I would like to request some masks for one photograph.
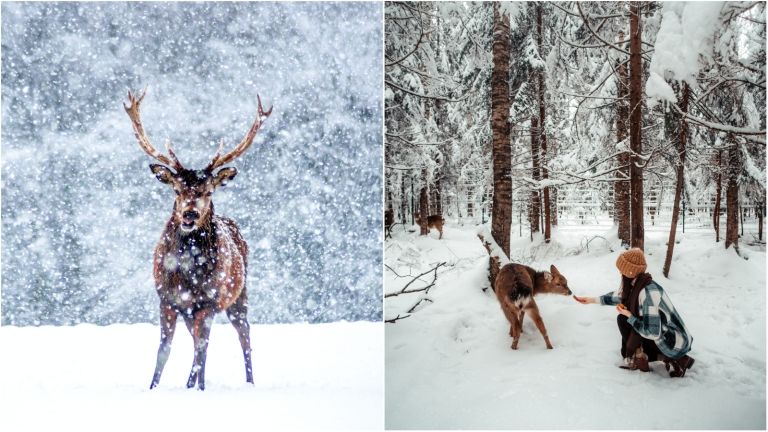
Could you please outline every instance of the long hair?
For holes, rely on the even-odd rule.
[[[634,279],[626,276],[622,275],[621,280],[619,291],[617,294],[621,298],[621,302],[626,305],[627,304],[627,300],[629,296],[632,291]]]

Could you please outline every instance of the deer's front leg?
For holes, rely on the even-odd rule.
[[[205,370],[205,365],[207,354],[207,349],[209,337],[214,315],[213,309],[203,309],[198,311],[194,315],[194,319],[192,327],[192,333],[195,350],[195,357],[194,362],[187,385],[188,388],[192,388],[197,380],[199,390],[205,390],[205,384],[204,380]]]
[[[161,339],[157,355],[156,365],[152,381],[150,387],[151,390],[158,385],[165,365],[170,354],[171,345],[175,331],[177,316],[177,312],[169,305],[161,303],[160,308],[160,317]]]

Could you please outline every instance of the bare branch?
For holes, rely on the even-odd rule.
[[[427,302],[432,303],[434,302],[430,299],[426,297],[422,298],[407,311],[407,313],[413,313],[416,309],[422,302]]]
[[[401,316],[398,314],[395,318],[391,319],[385,319],[384,323],[395,323],[399,320],[407,318],[411,316],[410,314],[408,315]]]
[[[437,275],[437,270],[441,267],[447,264],[447,262],[441,262],[436,266],[416,276],[409,282],[400,290],[395,292],[385,294],[384,298],[394,297],[403,294],[425,291],[426,293],[436,283]],[[432,272],[434,272],[433,279],[429,284],[423,287],[409,290],[408,287],[415,282],[420,279],[420,277]]]
[[[428,99],[439,100],[449,102],[458,102],[462,101],[468,97],[466,96],[459,99],[452,99],[447,97],[431,95],[423,94],[404,88],[393,82],[385,78],[385,84],[396,89],[404,92],[413,96]]]
[[[424,29],[424,25],[420,17],[413,17],[418,20],[418,24],[420,29],[420,35],[413,49],[399,59],[384,64],[387,67],[399,64],[415,53],[418,49],[422,42],[425,35]]]

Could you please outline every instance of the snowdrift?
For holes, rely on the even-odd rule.
[[[361,322],[343,323],[328,324],[252,325],[253,362],[255,386],[246,385],[241,351],[235,331],[230,325],[214,324],[211,335],[206,372],[207,389],[203,392],[185,386],[193,355],[191,338],[182,324],[177,330],[170,357],[158,389],[149,390],[159,336],[158,327],[147,324],[98,326],[82,325],[71,327],[0,327],[0,343],[3,348],[0,367],[2,422],[4,430],[113,430],[117,431],[156,430],[211,430],[354,429],[381,430],[383,423],[383,332],[380,323]]]

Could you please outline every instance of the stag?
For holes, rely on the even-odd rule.
[[[156,289],[160,302],[160,325],[161,335],[151,389],[157,386],[169,355],[178,315],[182,317],[194,341],[194,361],[187,383],[188,389],[197,385],[200,390],[205,390],[205,369],[208,341],[213,318],[218,312],[225,311],[238,334],[244,358],[246,381],[253,384],[250,341],[250,328],[247,318],[247,304],[246,282],[248,247],[234,220],[215,214],[212,199],[213,192],[236,176],[237,170],[233,167],[222,167],[244,153],[251,145],[260,127],[273,110],[264,111],[258,94],[258,114],[242,141],[231,151],[222,156],[223,140],[209,164],[202,170],[187,169],[180,163],[170,145],[166,142],[167,155],[160,152],[151,144],[143,128],[140,116],[140,106],[147,89],[140,94],[128,93],[128,104],[124,105],[140,147],[161,164],[150,164],[150,169],[159,181],[172,187],[176,195],[172,213],[155,248],[153,271]]]

